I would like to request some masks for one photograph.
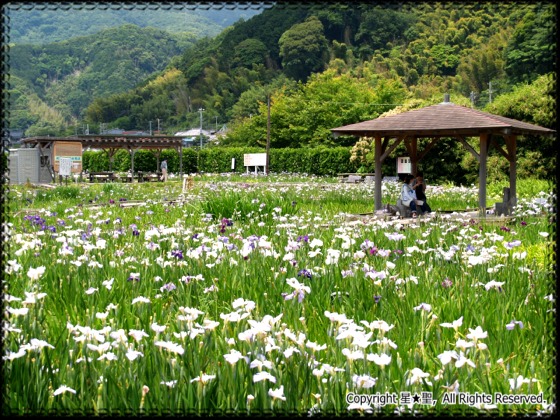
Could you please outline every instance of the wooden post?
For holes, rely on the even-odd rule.
[[[382,175],[381,171],[382,163],[381,159],[382,151],[381,137],[377,134],[375,137],[375,200],[375,211],[382,209],[382,187],[381,183],[382,179]]]
[[[417,137],[413,137],[411,143],[411,151],[410,155],[411,159],[411,173],[412,175],[416,175],[417,171],[417,165],[418,161],[417,152],[417,145],[418,141]]]
[[[131,168],[132,176],[134,176],[134,157],[135,151],[131,149],[129,149],[129,152],[131,156]]]
[[[485,217],[486,213],[486,193],[487,171],[487,156],[488,152],[489,140],[490,135],[488,133],[484,133],[480,135],[480,145],[479,178],[479,213],[481,217]]]
[[[516,184],[516,135],[511,135],[505,137],[506,146],[508,151],[509,159],[509,170],[510,192],[508,205],[510,214],[513,207],[517,205]]]

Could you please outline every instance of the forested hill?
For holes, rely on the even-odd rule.
[[[163,70],[172,58],[183,51],[189,45],[194,43],[195,39],[179,35],[172,35],[167,32],[152,28],[140,28],[134,25],[126,25],[108,29],[96,34],[78,37],[65,41],[43,45],[15,45],[10,50],[10,85],[11,121],[12,127],[24,126],[36,123],[37,119],[62,119],[80,115],[94,98],[118,94],[131,89],[154,73]],[[40,107],[50,107],[52,112],[42,116],[39,111]],[[45,121],[46,127],[50,123]]]
[[[279,4],[246,21],[233,25],[215,38],[201,40],[171,62],[165,74],[117,98],[98,98],[86,109],[85,118],[93,122],[107,122],[126,129],[147,126],[149,119],[160,118],[169,132],[199,126],[199,109],[204,109],[205,124],[216,121],[231,128],[229,139],[237,143],[258,145],[263,137],[262,105],[268,94],[273,96],[274,144],[279,147],[331,143],[328,128],[378,116],[409,99],[441,101],[443,92],[449,92],[458,103],[473,97],[472,105],[482,109],[491,100],[512,91],[517,84],[530,82],[555,70],[554,4],[501,2],[385,3],[375,6],[370,3],[310,3],[294,5]]]
[[[266,96],[272,96],[273,146],[278,147],[332,144],[329,128],[376,117],[398,105],[442,100],[442,92],[449,92],[456,103],[468,103],[482,110],[491,100],[514,91],[518,84],[532,83],[555,70],[555,6],[552,2],[526,3],[521,2],[437,3],[320,3],[310,2],[291,5],[277,4],[244,21],[239,21],[216,36],[196,40],[129,25],[105,31],[91,38],[71,40],[39,47],[15,46],[10,53],[15,58],[10,88],[11,127],[26,129],[26,135],[58,134],[74,130],[76,122],[129,130],[146,129],[157,119],[167,134],[198,126],[202,108],[205,128],[226,124],[230,128],[227,140],[233,144],[262,144]],[[526,121],[540,123],[528,116]],[[547,84],[539,82],[539,89]]]
[[[223,29],[241,19],[248,19],[263,10],[255,7],[229,7],[217,5],[210,7],[198,7],[192,3],[177,4],[164,6],[153,3],[137,4],[133,3],[112,5],[108,3],[72,4],[21,3],[5,6],[4,12],[9,28],[9,43],[14,44],[25,44],[42,45],[100,32],[105,29],[131,24],[141,27],[152,27],[172,33],[185,34],[190,38],[216,37]]]

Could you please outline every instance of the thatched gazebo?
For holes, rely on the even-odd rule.
[[[485,215],[486,205],[487,161],[489,147],[494,146],[509,162],[509,195],[505,204],[507,213],[517,204],[516,187],[516,145],[517,137],[525,134],[542,135],[555,135],[556,131],[543,127],[453,104],[449,100],[449,95],[446,94],[442,103],[410,111],[331,129],[335,137],[342,135],[352,135],[358,137],[374,137],[375,146],[375,210],[382,209],[381,172],[382,163],[402,141],[410,155],[412,172],[416,173],[418,164],[441,138],[453,138],[460,142],[479,161],[479,208],[481,215]],[[480,143],[478,152],[466,142],[466,137],[479,137]],[[432,138],[423,151],[418,150],[418,138]]]

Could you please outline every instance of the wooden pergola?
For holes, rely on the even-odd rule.
[[[25,147],[38,147],[42,155],[45,150],[51,149],[52,145],[57,141],[66,142],[74,142],[81,143],[83,148],[94,149],[100,149],[106,152],[109,158],[109,170],[112,171],[114,156],[117,150],[124,149],[129,152],[131,159],[131,169],[134,174],[134,156],[137,151],[141,149],[150,149],[156,151],[157,164],[157,168],[159,168],[160,155],[162,150],[172,148],[177,150],[179,154],[180,164],[180,179],[182,179],[183,172],[182,155],[183,142],[181,137],[156,135],[154,136],[129,135],[79,135],[81,136],[63,137],[32,137],[21,140]]]
[[[382,163],[402,141],[410,156],[412,173],[416,173],[418,164],[441,138],[453,138],[460,142],[479,162],[479,209],[482,216],[486,214],[487,159],[489,148],[493,147],[509,161],[509,199],[506,205],[509,210],[517,204],[516,187],[516,145],[517,137],[525,134],[540,135],[555,135],[556,131],[535,125],[457,105],[450,102],[447,95],[442,103],[398,114],[331,129],[335,137],[342,135],[350,135],[358,137],[373,137],[375,150],[375,210],[380,210],[382,206],[381,171]],[[466,137],[479,137],[479,148],[478,152],[466,141]],[[418,150],[418,138],[427,138],[432,139],[422,151]]]

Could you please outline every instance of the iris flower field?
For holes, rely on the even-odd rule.
[[[49,189],[16,184],[8,188],[4,231],[10,236],[4,247],[3,414],[200,414],[298,414],[308,416],[379,413],[388,414],[547,414],[555,411],[555,282],[553,266],[555,199],[551,186],[542,181],[518,180],[518,203],[513,216],[480,218],[459,210],[477,209],[478,188],[429,185],[426,196],[434,212],[413,221],[385,215],[373,218],[374,184],[342,184],[312,176],[280,174],[265,178],[216,175],[197,176],[185,191],[176,177],[165,183],[125,184],[68,184]],[[383,203],[395,202],[401,186],[397,182],[383,182]],[[501,186],[488,187],[488,202],[500,201]]]

